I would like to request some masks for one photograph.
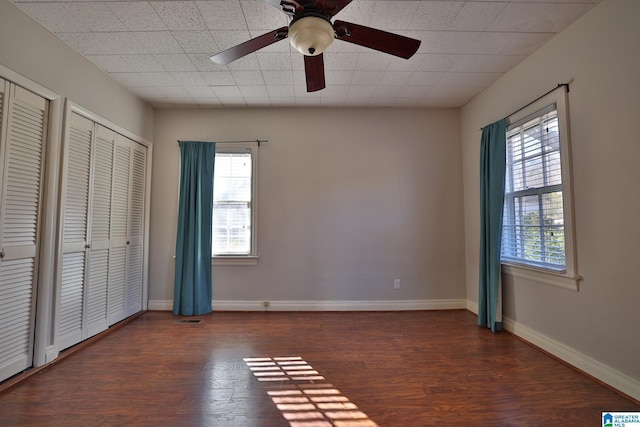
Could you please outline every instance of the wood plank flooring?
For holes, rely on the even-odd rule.
[[[200,324],[174,322],[180,318],[164,312],[149,312],[120,329],[0,394],[0,426],[133,426],[308,427],[535,426],[601,426],[601,411],[640,411],[638,403],[628,399],[506,333],[493,334],[476,325],[476,315],[462,311],[367,312],[220,312],[198,317]]]

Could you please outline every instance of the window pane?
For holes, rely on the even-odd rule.
[[[502,259],[561,271],[565,266],[565,247],[562,194],[562,181],[557,114],[555,110],[539,116],[507,131],[507,146],[505,194],[502,247]]]
[[[214,174],[213,240],[213,255],[249,255],[251,251],[251,230],[252,174],[251,153],[216,153],[216,160]]]

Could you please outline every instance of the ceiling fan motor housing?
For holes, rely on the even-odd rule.
[[[289,27],[288,35],[291,45],[304,55],[311,56],[317,56],[326,50],[332,43],[335,37],[333,26],[327,18],[321,15],[306,15],[292,21]]]

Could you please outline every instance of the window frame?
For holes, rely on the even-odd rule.
[[[251,246],[249,254],[231,254],[227,255],[221,254],[212,255],[212,265],[257,265],[259,257],[257,250],[257,238],[258,230],[257,223],[258,201],[258,174],[259,144],[255,142],[242,143],[216,143],[216,155],[219,153],[250,153],[252,166],[251,189]],[[212,240],[214,230],[212,227]]]
[[[572,168],[567,93],[565,86],[560,89],[552,92],[507,118],[507,128],[511,123],[516,123],[537,113],[555,103],[558,121],[560,150],[560,158],[562,182],[563,214],[565,241],[565,270],[557,270],[510,261],[501,259],[502,272],[506,274],[561,288],[578,291],[581,277],[578,273],[575,232],[572,174]]]

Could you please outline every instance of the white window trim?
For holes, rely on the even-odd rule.
[[[225,152],[229,152],[246,153],[249,149],[252,154],[252,180],[251,221],[251,253],[247,255],[218,255],[212,256],[212,265],[216,266],[220,265],[237,266],[257,265],[259,258],[257,250],[257,239],[258,229],[257,225],[258,199],[258,174],[259,144],[256,142],[248,142],[246,143],[216,143],[216,152],[221,149]]]
[[[565,271],[557,271],[542,269],[520,264],[502,262],[502,273],[565,289],[579,291],[579,282],[583,279],[578,273],[575,233],[574,211],[572,177],[572,169],[568,107],[566,85],[561,88],[552,92],[511,116],[507,119],[508,123],[514,123],[554,103],[556,104],[560,137],[560,151],[563,187],[563,210],[565,233],[565,251],[566,267]]]

